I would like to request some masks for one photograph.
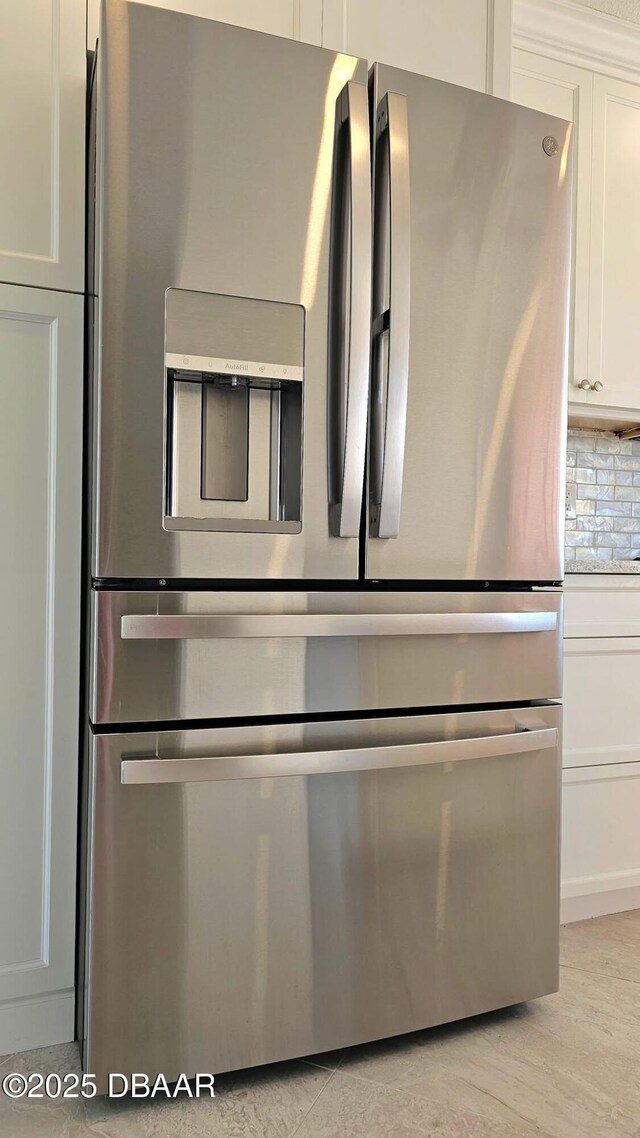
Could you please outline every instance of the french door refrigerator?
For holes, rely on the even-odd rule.
[[[91,460],[89,651],[79,1020],[86,1066],[105,1089],[108,1071],[217,1072],[347,1045],[486,1011],[555,990],[557,975],[562,576],[561,514],[570,258],[571,160],[569,123],[471,91],[340,54],[124,0],[105,0],[91,96],[88,224]]]

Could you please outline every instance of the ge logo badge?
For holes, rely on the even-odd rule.
[[[544,151],[547,156],[551,157],[557,154],[559,149],[558,143],[555,137],[548,135],[543,138],[542,145]]]

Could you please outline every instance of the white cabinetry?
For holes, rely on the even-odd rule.
[[[78,756],[82,414],[82,297],[0,284],[0,388],[3,410],[0,419],[0,528],[3,544],[0,585],[3,600],[0,684],[0,1053],[73,1039],[74,930]]]
[[[589,379],[603,384],[599,391],[590,390],[587,397],[590,404],[640,409],[640,86],[597,74],[594,79],[593,124],[593,148],[595,160],[593,165],[589,326]]]
[[[640,27],[573,5],[544,0],[515,0],[514,35],[517,44],[534,46],[534,51],[516,49],[513,53],[512,97],[519,102],[572,119],[576,125],[575,290],[573,365],[569,386],[570,414],[595,421],[638,424],[640,415],[640,227]]]
[[[376,61],[509,98],[510,80],[511,0],[406,0],[323,0],[322,42],[325,46]]]
[[[83,290],[85,57],[85,18],[82,0],[4,0],[0,5],[0,249],[0,281],[74,291]]]
[[[565,627],[562,878],[563,919],[574,920],[640,906],[640,623],[640,578],[632,576],[606,577],[576,575],[567,581],[565,604]]]

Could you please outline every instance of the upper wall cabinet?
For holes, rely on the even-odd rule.
[[[561,0],[514,0],[513,100],[572,119],[576,125],[575,275],[573,367],[570,371],[569,412],[574,418],[621,426],[640,422],[640,164],[640,26]]]
[[[0,5],[0,257],[0,281],[74,291],[83,290],[85,55],[85,11],[81,0],[4,0]]]
[[[593,387],[586,393],[590,405],[640,409],[640,86],[597,74],[594,81],[593,124],[593,146],[594,156],[591,213],[591,256],[588,378]]]
[[[324,46],[376,61],[508,98],[510,85],[511,0],[369,0],[324,0],[322,42]]]
[[[322,27],[322,0],[141,0],[149,5],[169,9],[250,28],[260,31],[317,45],[321,45]],[[87,44],[93,50],[98,34],[100,0],[88,0],[87,23]]]
[[[590,375],[588,338],[589,334],[591,187],[593,74],[585,69],[517,49],[513,54],[512,97],[515,102],[572,121],[574,125],[574,199],[573,350],[569,373],[569,397],[571,402],[586,403],[588,393],[579,385]]]

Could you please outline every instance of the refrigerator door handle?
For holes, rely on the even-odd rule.
[[[297,776],[410,767],[501,757],[557,747],[559,734],[556,728],[541,728],[485,737],[370,747],[213,757],[123,758],[121,762],[121,784],[153,784],[186,783]]]
[[[371,492],[370,528],[373,537],[392,538],[399,535],[407,413],[410,315],[411,240],[410,225],[410,174],[407,99],[404,95],[388,91],[378,106],[376,125],[377,144],[374,243],[373,324],[373,361]]]
[[[121,638],[126,640],[297,637],[330,637],[497,634],[556,631],[558,624],[558,612],[540,611],[534,612],[428,613],[386,613],[256,614],[219,615],[199,614],[128,614],[121,617]]]
[[[333,462],[336,468],[335,489],[331,494],[330,521],[332,533],[338,537],[358,537],[360,530],[366,449],[371,321],[371,179],[368,92],[363,84],[347,82],[336,102],[336,154],[341,154],[343,169],[334,168],[334,206],[332,224],[337,245],[332,254],[332,289],[334,306],[330,332],[330,366],[332,371],[334,407],[330,410],[331,428],[338,436]]]

